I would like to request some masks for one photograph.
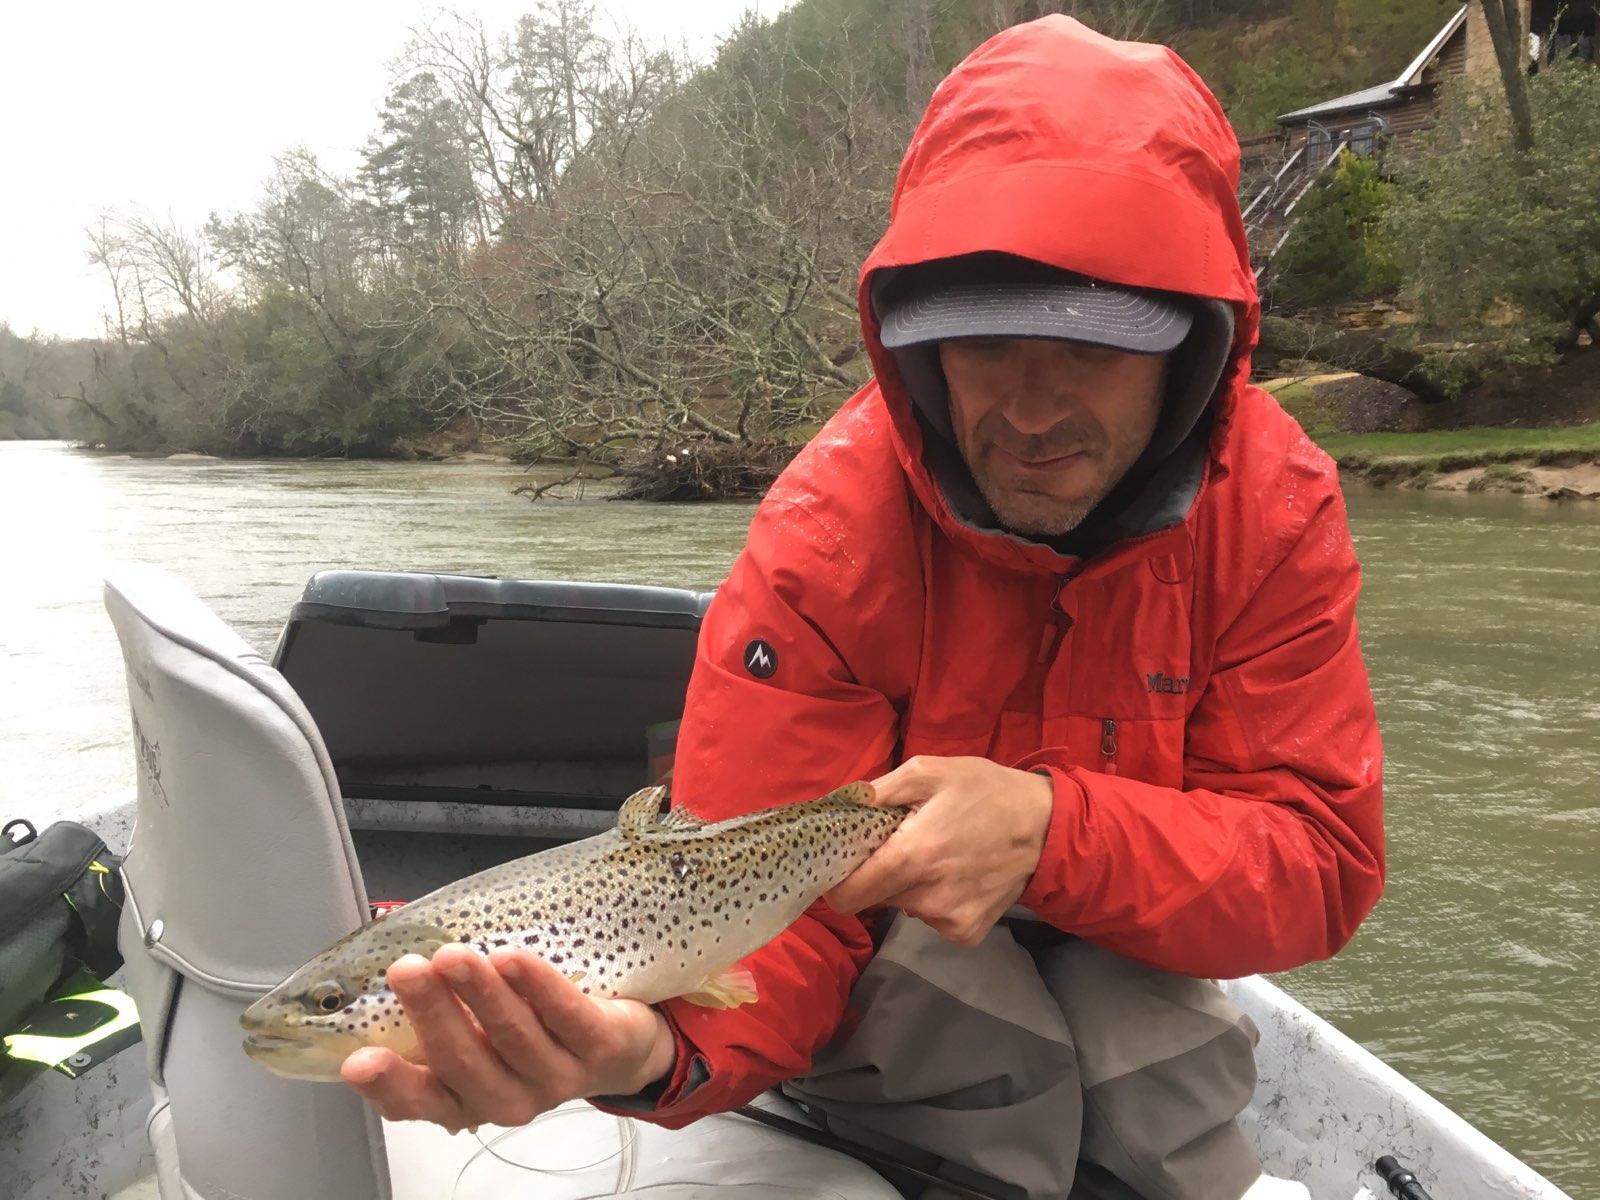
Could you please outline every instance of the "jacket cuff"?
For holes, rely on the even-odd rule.
[[[1038,865],[1016,903],[1053,923],[1059,917],[1069,872],[1068,847],[1072,832],[1081,822],[1087,795],[1084,786],[1072,773],[1049,763],[1049,751],[1041,751],[1014,763],[1015,768],[1048,775],[1053,785],[1052,811]]]
[[[607,1095],[590,1097],[588,1103],[593,1107],[612,1114],[646,1118],[668,1118],[681,1115],[679,1110],[699,1088],[711,1078],[710,1063],[689,1040],[671,1013],[660,1006],[656,1010],[663,1015],[673,1036],[676,1054],[672,1070],[665,1076],[630,1095]]]

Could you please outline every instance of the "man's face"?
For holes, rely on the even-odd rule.
[[[1139,355],[1083,343],[1049,339],[963,338],[939,342],[940,358],[949,387],[951,420],[960,450],[989,505],[1007,528],[1027,535],[1059,535],[1075,528],[1126,472],[1149,442],[1161,408],[1167,354]]]

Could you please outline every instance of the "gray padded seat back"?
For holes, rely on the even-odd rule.
[[[127,900],[120,931],[129,988],[139,1006],[156,1104],[150,1127],[160,1162],[161,1200],[304,1200],[308,1197],[386,1200],[390,1192],[381,1125],[368,1107],[343,1086],[281,1080],[244,1056],[237,1017],[251,1001],[367,917],[366,896],[328,756],[307,711],[279,674],[169,574],[134,566],[107,579],[104,599],[120,639],[127,673],[137,774],[137,817],[125,866]]]

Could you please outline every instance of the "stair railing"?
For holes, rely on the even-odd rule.
[[[1287,241],[1297,222],[1288,219],[1315,182],[1337,161],[1342,151],[1348,147],[1350,138],[1342,137],[1331,153],[1315,170],[1308,173],[1303,184],[1288,203],[1278,215],[1287,222],[1280,235],[1269,251],[1260,266],[1254,269],[1255,278],[1259,281],[1277,253]]]
[[[1268,185],[1261,190],[1244,211],[1242,216],[1247,228],[1250,227],[1252,214],[1270,198],[1276,196],[1285,177],[1305,155],[1306,144],[1302,143],[1277,171]]]

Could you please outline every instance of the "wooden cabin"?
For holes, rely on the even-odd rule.
[[[1497,80],[1498,68],[1490,35],[1479,4],[1476,0],[1461,7],[1393,80],[1277,116],[1281,153],[1288,154],[1305,145],[1313,156],[1324,145],[1327,153],[1345,139],[1357,154],[1373,154],[1381,137],[1400,139],[1432,124],[1437,108],[1439,82],[1447,75],[1460,74]],[[1600,0],[1521,0],[1522,18],[1530,33],[1526,67],[1532,73],[1555,58],[1575,57],[1595,63]]]
[[[1285,153],[1307,145],[1314,153],[1322,143],[1330,150],[1346,138],[1356,154],[1371,154],[1380,136],[1402,137],[1433,122],[1439,80],[1468,70],[1469,46],[1490,44],[1476,3],[1462,6],[1394,79],[1280,115],[1276,120]],[[1493,46],[1488,49],[1488,67],[1494,70]],[[1472,16],[1476,16],[1478,29],[1472,28]],[[1480,35],[1474,44],[1473,32]]]

